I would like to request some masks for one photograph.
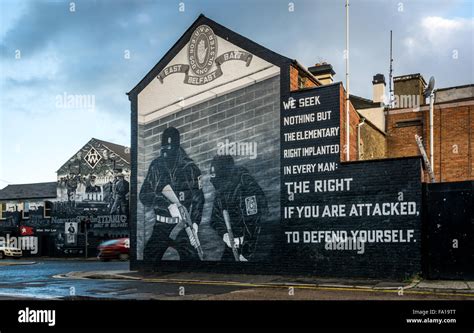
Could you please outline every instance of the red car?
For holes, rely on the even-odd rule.
[[[109,240],[102,243],[98,246],[99,253],[97,258],[103,261],[107,261],[112,259],[129,260],[129,255],[130,243],[129,238],[121,238],[119,239]]]

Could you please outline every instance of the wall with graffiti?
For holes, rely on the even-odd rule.
[[[42,200],[38,199],[26,201],[6,201],[2,202],[2,211],[0,223],[0,236],[5,243],[17,247],[19,242],[28,241],[28,246],[22,248],[23,254],[27,256],[44,255],[50,255],[52,251],[50,245],[52,245],[50,238],[58,229],[52,224],[51,213],[54,199],[46,198]]]
[[[233,272],[305,273],[336,276],[406,277],[421,272],[421,176],[420,161],[416,158],[345,163],[340,160],[345,148],[342,142],[341,115],[344,111],[344,90],[341,82],[290,92],[290,68],[294,63],[204,17],[200,16],[158,64],[129,94],[132,113],[132,164],[136,171],[132,176],[131,269],[176,270],[199,270]]]
[[[94,256],[101,241],[129,236],[129,220],[130,152],[128,147],[96,139],[92,139],[62,165],[57,172],[57,182],[12,185],[2,190],[0,204],[0,237],[30,237],[36,241],[38,252],[24,251],[24,255],[67,256],[81,256],[85,254],[87,238],[89,256]]]
[[[54,204],[52,223],[60,227],[62,232],[58,233],[56,243],[61,245],[66,254],[81,254],[83,249],[83,235],[86,231],[90,237],[88,243],[95,245],[102,240],[128,236],[129,192],[130,169],[128,160],[129,152],[128,148],[112,144],[93,138],[62,166],[57,172],[57,197]]]

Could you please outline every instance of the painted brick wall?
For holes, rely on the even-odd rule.
[[[139,125],[138,144],[138,150],[145,154],[138,154],[138,189],[140,189],[149,165],[159,154],[161,135],[165,127],[174,126],[181,132],[181,144],[189,156],[197,164],[204,176],[204,192],[206,201],[199,235],[207,260],[219,260],[223,249],[224,243],[220,241],[209,223],[214,195],[212,186],[209,182],[208,177],[211,159],[217,154],[218,143],[227,140],[231,142],[241,141],[257,143],[257,159],[251,159],[245,156],[234,156],[237,165],[246,167],[254,177],[265,192],[269,206],[270,224],[279,222],[280,207],[279,203],[280,187],[279,181],[280,131],[279,107],[280,97],[280,81],[278,76],[247,87],[180,111],[145,125]],[[138,229],[137,236],[138,243],[144,242],[151,234],[155,217],[152,212],[145,212],[143,206],[139,201],[137,212]],[[177,259],[177,254],[170,248],[163,259]],[[140,230],[140,221],[146,221],[144,230]],[[261,241],[270,245],[272,242]]]
[[[282,157],[282,224],[284,232],[279,259],[279,270],[286,272],[304,272],[317,275],[336,276],[360,276],[386,278],[404,278],[421,272],[421,221],[422,211],[421,198],[422,194],[420,164],[420,158],[343,162],[340,154],[327,154],[293,159]],[[285,117],[292,113],[323,112],[327,110],[340,110],[333,113],[329,119],[314,124],[291,127],[281,127],[284,133],[311,128],[333,128],[340,125],[340,136],[344,135],[341,116],[345,114],[342,86],[332,85],[293,93],[291,97],[296,101],[306,100],[313,95],[319,96],[322,104],[291,110],[283,109],[281,114]],[[370,234],[361,253],[353,248],[344,248],[339,242],[337,250],[333,242],[317,238],[331,232],[340,234],[344,232],[353,239],[359,235]],[[302,147],[309,145],[325,145],[343,142],[342,137],[332,136],[310,140],[282,140],[282,149]],[[287,167],[321,162],[335,163],[335,168],[312,171],[285,171]],[[337,180],[349,180],[350,187],[315,190],[317,181],[329,183]],[[355,132],[358,121],[356,117],[351,117],[351,136]],[[378,213],[376,207],[395,207],[388,212]],[[396,208],[409,205],[412,209],[409,213]],[[307,190],[302,190],[302,181],[307,181]],[[359,210],[355,207],[366,207],[368,210]]]
[[[397,200],[399,193],[403,192],[403,201],[417,202],[418,216],[359,217],[314,219],[312,228],[316,230],[375,230],[379,229],[390,230],[410,229],[414,231],[415,242],[405,243],[365,243],[365,254],[358,254],[354,251],[329,251],[324,248],[324,244],[290,244],[287,252],[286,265],[281,265],[282,269],[289,271],[305,271],[324,276],[359,276],[385,278],[399,278],[409,277],[421,272],[421,249],[422,185],[420,179],[420,161],[417,157],[412,159],[392,159],[341,163],[338,169],[337,177],[350,177],[354,179],[351,185],[352,190],[348,193],[328,192],[319,197],[310,204],[316,205],[344,203],[346,206],[361,203],[392,202]],[[308,230],[311,226],[303,225],[292,230]],[[299,258],[300,262],[295,262],[293,258]]]

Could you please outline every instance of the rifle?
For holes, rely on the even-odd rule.
[[[223,210],[223,214],[225,223],[229,237],[229,240],[231,247],[235,260],[236,261],[240,261],[238,252],[236,248],[235,247],[234,237],[230,221],[230,217],[227,210]]]
[[[198,238],[192,226],[191,219],[187,210],[181,203],[175,194],[171,186],[167,185],[163,188],[162,193],[170,202],[178,207],[179,211],[180,219],[184,224],[186,232],[192,245],[194,239],[194,241],[196,250],[201,261],[203,260],[204,256],[203,251]]]

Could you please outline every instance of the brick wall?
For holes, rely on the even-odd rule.
[[[399,103],[397,107],[414,107],[415,105],[419,105],[424,104],[424,100],[423,93],[425,86],[423,79],[421,76],[414,75],[409,78],[402,79],[398,78],[394,78],[394,88],[395,104]],[[416,104],[409,105],[401,105],[408,103],[408,100]],[[412,96],[416,96],[414,101]]]
[[[353,161],[358,160],[357,133],[357,126],[360,121],[360,116],[356,111],[352,103],[349,103],[349,118],[350,122],[349,131],[349,138],[350,160]],[[346,156],[347,149],[346,142],[346,100],[345,96],[346,93],[341,83],[340,88],[340,106],[341,104],[340,113],[340,151],[341,161],[347,161]]]
[[[386,157],[386,152],[387,148],[386,139],[385,135],[374,127],[373,125],[366,121],[360,128],[360,136],[359,159],[362,160],[381,159]]]
[[[180,111],[145,125],[139,125],[138,144],[138,189],[139,191],[151,161],[159,155],[161,135],[165,127],[174,126],[180,131],[182,145],[189,157],[193,159],[200,169],[204,176],[204,190],[206,201],[199,235],[207,260],[219,260],[223,249],[223,245],[209,224],[213,198],[213,189],[208,180],[208,174],[211,159],[217,154],[218,142],[233,141],[257,142],[257,159],[239,156],[234,157],[236,164],[247,168],[265,192],[269,205],[269,215],[273,221],[279,221],[280,208],[279,201],[280,191],[279,178],[280,166],[279,162],[280,156],[280,117],[280,81],[278,76],[247,87]],[[145,212],[143,206],[139,201],[137,212],[138,229],[137,237],[138,243],[146,241],[151,234],[155,218],[152,212]],[[165,255],[164,259],[177,259],[176,253],[170,249]],[[144,226],[140,227],[140,221],[146,221]]]
[[[455,103],[435,104],[434,119],[434,164],[435,178],[437,182],[461,181],[474,179],[474,146],[473,142],[474,134],[474,104],[461,106]],[[415,134],[422,136],[426,153],[430,156],[430,147],[429,112],[425,106],[421,111],[417,112],[409,109],[396,109],[388,111],[387,120],[387,134],[388,157],[418,156],[420,153],[415,141]],[[405,121],[417,120],[420,124],[404,127]],[[429,176],[425,175],[426,182]]]
[[[301,89],[299,85],[299,80],[303,81],[304,88],[309,88],[318,86],[317,85],[312,77],[311,79],[306,73],[305,73],[300,70],[298,70],[295,66],[291,65],[290,66],[290,91],[296,91],[300,89]]]
[[[434,146],[434,154],[435,158],[434,167],[436,179],[442,182],[469,180],[474,179],[474,163],[472,157],[474,153],[473,137],[474,135],[474,105],[461,107],[452,107],[441,109],[435,107],[435,116],[439,120],[435,121],[436,126]],[[429,128],[425,128],[425,137],[429,137]],[[429,119],[425,123],[429,123]],[[428,116],[426,111],[426,118]]]

